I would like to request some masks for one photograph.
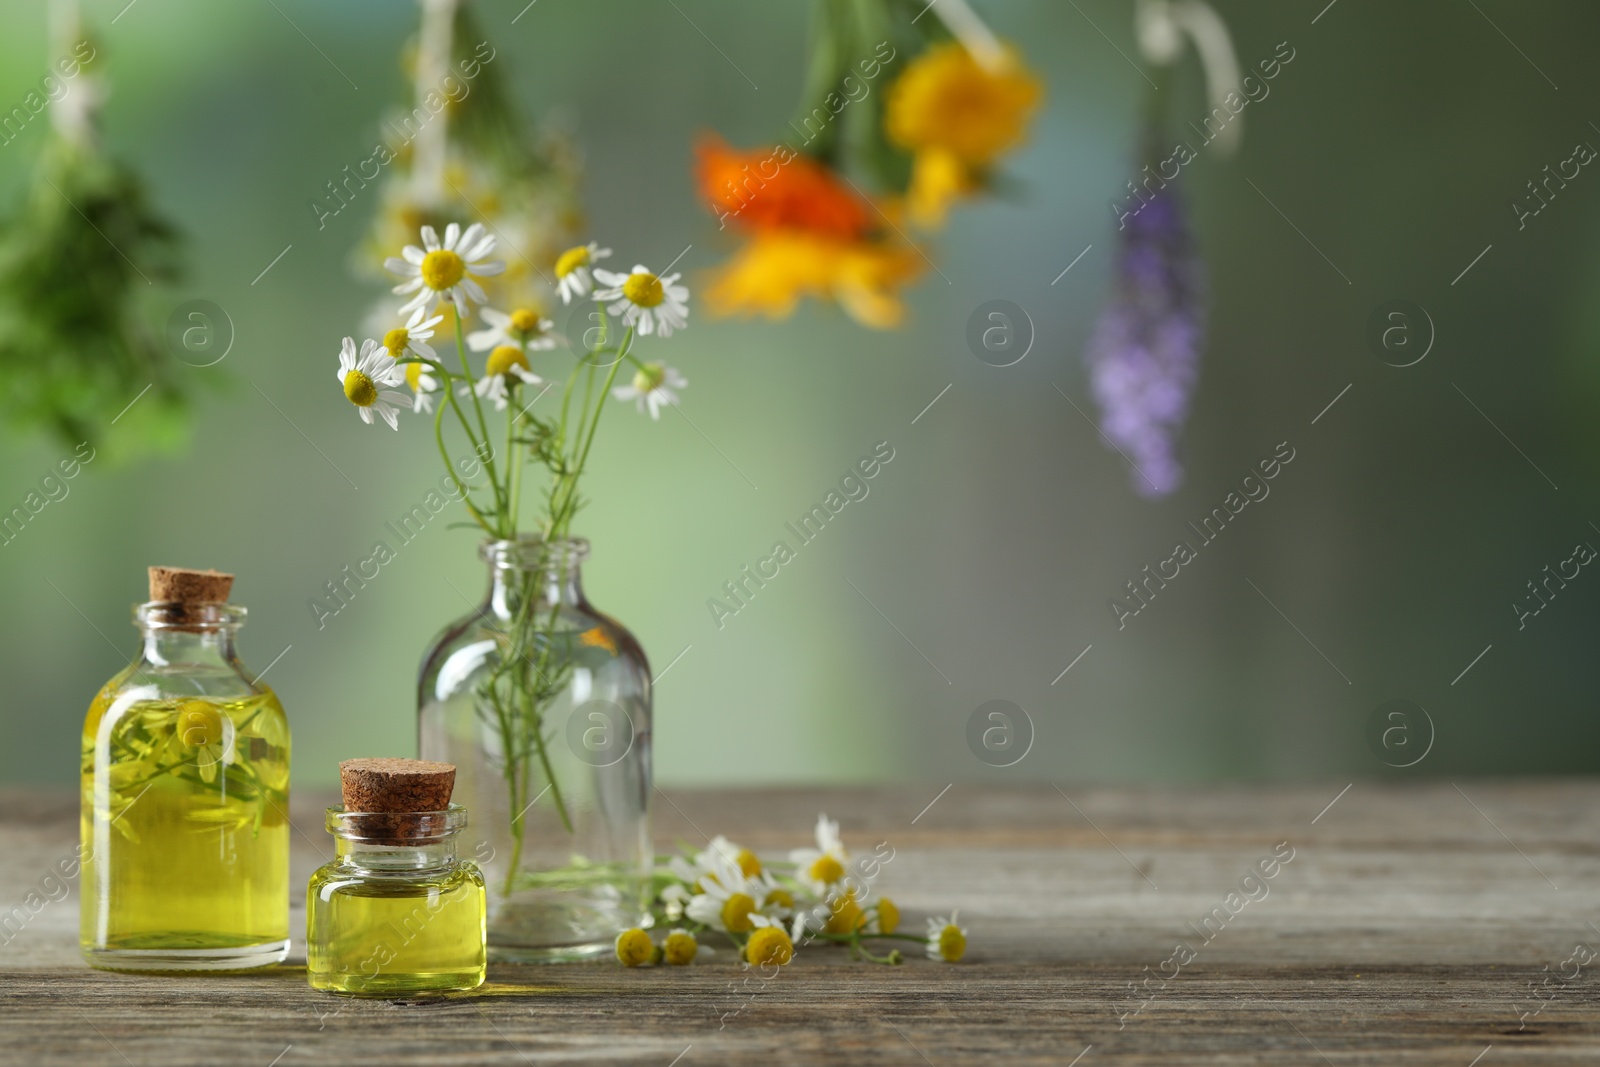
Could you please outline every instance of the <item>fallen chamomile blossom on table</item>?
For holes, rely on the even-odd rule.
[[[617,939],[617,958],[627,967],[657,963],[685,965],[712,951],[699,942],[708,934],[728,939],[741,962],[758,967],[785,966],[801,948],[815,942],[848,946],[854,957],[891,966],[903,963],[906,955],[893,949],[879,956],[866,945],[878,939],[915,942],[929,958],[954,963],[964,958],[967,940],[957,916],[927,919],[927,934],[900,933],[901,910],[893,900],[875,892],[872,885],[894,853],[881,843],[872,855],[852,859],[840,835],[839,824],[823,815],[815,825],[816,846],[792,850],[788,862],[766,861],[720,834],[704,850],[663,857],[656,868],[652,919],[657,926],[672,929],[658,946],[644,927],[626,931]]]

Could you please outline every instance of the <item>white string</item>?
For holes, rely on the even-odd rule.
[[[443,93],[442,85],[450,70],[456,0],[420,0],[422,12],[415,76],[416,107],[426,110],[424,99],[429,93]],[[417,132],[412,173],[412,194],[417,203],[424,206],[436,206],[444,200],[448,139],[448,108],[443,108]]]
[[[106,94],[105,82],[98,75],[82,71],[74,78],[58,77],[66,93],[50,104],[50,122],[53,129],[67,142],[80,146],[92,144],[94,138],[96,117]],[[76,47],[84,38],[83,25],[78,0],[52,0],[49,10],[49,46],[52,51],[48,67],[53,77],[59,75],[58,63],[63,60],[76,63]],[[96,54],[96,61],[104,61]]]
[[[934,0],[931,6],[949,31],[987,72],[992,75],[1003,73],[1009,62],[1003,45],[965,0]]]
[[[1135,15],[1135,31],[1141,53],[1148,62],[1162,66],[1170,65],[1179,58],[1185,34],[1193,42],[1205,75],[1208,99],[1212,108],[1224,107],[1224,98],[1239,86],[1240,70],[1226,25],[1214,9],[1203,0],[1138,0]],[[1243,113],[1234,115],[1212,140],[1225,155],[1236,151],[1243,135]]]

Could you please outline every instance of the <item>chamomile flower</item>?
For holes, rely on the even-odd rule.
[[[835,895],[827,903],[828,914],[823,928],[825,932],[832,934],[852,934],[866,923],[865,913],[857,897],[854,889],[847,889],[843,892]]]
[[[638,928],[631,928],[619,934],[615,943],[615,953],[619,961],[626,967],[637,967],[654,961],[656,947],[646,932]]]
[[[687,381],[678,370],[661,363],[651,362],[645,364],[636,372],[630,385],[615,387],[612,392],[613,398],[624,401],[634,400],[638,411],[642,413],[647,410],[653,419],[658,420],[661,407],[676,405],[680,399],[677,390],[687,386]]]
[[[433,393],[439,389],[439,382],[426,364],[413,362],[405,364],[404,376],[407,383],[414,391],[413,411],[417,413],[431,413],[433,409]]]
[[[411,404],[403,393],[381,387],[398,386],[405,379],[399,365],[376,340],[365,339],[358,353],[353,338],[347,337],[343,340],[337,377],[348,400],[357,407],[362,420],[371,425],[374,412],[394,429],[399,430],[395,408]]]
[[[531,372],[526,356],[520,348],[514,345],[503,345],[494,349],[487,361],[484,376],[472,387],[478,398],[492,400],[497,411],[507,408],[510,393],[517,383],[538,384],[544,380]]]
[[[620,315],[625,326],[637,326],[638,334],[648,336],[658,332],[664,338],[687,323],[689,291],[687,287],[675,284],[681,273],[660,277],[641,265],[636,265],[631,273],[625,274],[598,269],[593,270],[595,280],[607,288],[594,290],[594,299],[605,304],[610,315]]]
[[[487,351],[502,345],[514,345],[529,350],[542,350],[554,348],[557,341],[551,331],[555,325],[552,321],[540,317],[534,310],[519,308],[508,314],[485,306],[479,312],[480,317],[489,324],[489,328],[472,332],[467,335],[467,344],[473,351]]]
[[[235,724],[214,704],[201,700],[189,700],[182,703],[177,712],[171,747],[179,758],[194,765],[204,782],[215,782],[221,765],[239,762]]]
[[[437,352],[427,343],[434,335],[436,326],[444,319],[442,314],[425,320],[426,311],[419,306],[411,314],[405,325],[386,331],[382,343],[389,356],[397,361],[408,358],[422,358],[438,362]]]
[[[570,304],[572,299],[586,297],[593,289],[593,264],[598,260],[609,257],[612,253],[610,248],[601,249],[596,241],[587,244],[569,248],[558,257],[555,266],[559,292],[564,304]]]
[[[699,883],[704,891],[688,901],[685,911],[690,920],[730,933],[747,933],[754,928],[753,918],[763,918],[759,910],[767,888],[763,881],[751,882],[731,860],[718,857],[714,870],[700,878]]]
[[[820,897],[828,896],[835,886],[843,880],[847,871],[848,855],[839,836],[839,824],[820,814],[816,828],[817,847],[792,850],[789,858],[796,866],[796,877]]]
[[[949,918],[928,918],[927,925],[926,951],[929,959],[941,959],[948,962],[957,962],[961,960],[965,952],[967,940],[965,929],[957,924],[958,913],[953,911]]]
[[[869,931],[885,935],[895,933],[900,923],[900,910],[893,900],[887,897],[880,896],[874,906],[874,915],[869,926]]]
[[[751,916],[752,931],[744,949],[746,961],[755,966],[776,965],[781,966],[790,962],[794,954],[794,945],[790,933],[779,923],[758,914]]]
[[[735,864],[747,878],[754,878],[762,873],[762,866],[758,857],[750,850],[736,844],[723,835],[719,834],[711,840],[708,849],[696,855],[696,863],[708,870],[712,870],[715,859],[719,858],[727,862]]]
[[[694,935],[681,928],[675,928],[668,935],[662,945],[663,961],[669,965],[682,966],[691,964],[701,950]]]
[[[474,278],[498,275],[506,269],[504,261],[487,259],[495,250],[496,240],[477,222],[463,232],[455,222],[447,226],[443,243],[430,225],[421,227],[422,248],[409,245],[404,248],[402,258],[390,257],[384,262],[385,270],[408,279],[392,289],[396,294],[416,293],[401,309],[402,314],[420,308],[430,312],[441,300],[449,301],[459,315],[466,315],[469,301],[480,305],[487,302],[487,296]]]

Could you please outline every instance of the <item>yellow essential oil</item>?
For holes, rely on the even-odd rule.
[[[481,874],[470,863],[426,874],[411,869],[383,879],[370,870],[357,872],[336,862],[317,871],[309,884],[307,902],[308,975],[312,987],[335,993],[382,997],[405,997],[423,993],[474,989],[485,977],[486,892]]]
[[[247,673],[232,653],[232,634],[243,621],[243,610],[223,603],[191,604],[153,602],[137,609],[146,642],[142,657],[102,688],[90,706],[83,731],[81,793],[82,874],[80,943],[88,963],[100,968],[153,971],[230,970],[266,966],[286,958],[288,946],[288,799],[290,740],[286,716],[274,692]]]
[[[396,998],[477,988],[486,978],[486,883],[476,865],[456,859],[456,836],[466,824],[466,809],[448,804],[455,774],[453,766],[410,759],[348,760],[340,766],[346,808],[328,809],[327,828],[336,838],[337,858],[314,873],[307,890],[307,971],[311,987],[338,994]]]

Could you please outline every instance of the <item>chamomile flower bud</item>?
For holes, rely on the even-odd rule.
[[[926,952],[930,959],[941,959],[947,962],[957,962],[961,960],[965,952],[967,940],[965,929],[957,924],[958,913],[953,912],[949,918],[929,918],[927,922]]]
[[[662,947],[664,959],[667,964],[677,966],[685,966],[693,962],[699,950],[698,942],[692,934],[682,929],[674,929],[667,937]]]
[[[877,932],[883,934],[892,934],[897,930],[900,920],[900,912],[898,906],[890,899],[886,897],[880,897],[877,903]]]
[[[618,935],[615,945],[615,952],[619,961],[626,967],[638,967],[652,961],[656,951],[656,947],[647,933],[641,928],[631,928]]]
[[[751,917],[756,926],[745,945],[744,953],[746,961],[755,966],[786,965],[794,956],[794,947],[791,937],[780,923],[772,922],[759,914]]]

